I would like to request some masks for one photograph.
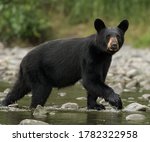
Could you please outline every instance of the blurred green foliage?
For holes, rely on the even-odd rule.
[[[94,19],[98,17],[103,19],[107,23],[119,23],[123,19],[128,19],[130,22],[130,28],[128,31],[129,35],[129,39],[131,42],[135,42],[139,40],[141,42],[137,42],[138,45],[145,43],[144,46],[150,45],[150,31],[149,24],[150,18],[149,20],[150,14],[150,0],[0,0],[0,41],[11,42],[16,39],[20,39],[24,41],[28,41],[32,43],[36,42],[42,42],[54,36],[59,37],[61,32],[62,28],[66,30],[65,32],[69,34],[72,26],[78,25],[82,23],[89,31],[91,29],[87,27],[88,23],[92,23]]]
[[[28,40],[29,42],[33,43],[38,41],[45,40],[46,36],[46,32],[49,27],[48,22],[50,21],[48,17],[46,16],[45,15],[45,10],[43,10],[44,6],[44,2],[43,4],[42,1],[32,0],[1,0],[0,3],[0,40],[2,40],[4,42],[10,42],[16,39]]]
[[[148,0],[76,0],[73,1],[74,4],[66,8],[70,8],[69,13],[70,18],[72,18],[72,22],[78,23],[81,22],[85,22],[94,17],[101,17],[108,20],[119,20],[125,18],[127,18],[131,20],[135,23],[136,22],[147,22],[149,21],[148,16],[150,16],[150,1]],[[68,2],[70,0],[64,0]]]

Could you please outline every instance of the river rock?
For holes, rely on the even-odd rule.
[[[79,108],[78,104],[77,103],[73,103],[69,102],[64,104],[61,106],[61,109],[65,109],[78,110]]]
[[[15,108],[16,107],[17,109],[18,105],[19,104],[15,103],[13,104],[8,105],[8,107],[14,107]]]
[[[3,93],[6,94],[8,94],[10,90],[10,88],[6,88],[8,89],[5,89]]]
[[[146,100],[150,100],[150,94],[143,94],[142,97],[143,98]]]
[[[1,106],[0,107],[0,111],[9,112],[22,112],[29,111],[27,109],[15,107]]]
[[[31,119],[26,119],[22,120],[19,124],[20,125],[50,125],[47,123],[42,121]]]
[[[58,95],[62,97],[66,96],[66,92],[62,92],[58,93]]]
[[[131,114],[127,116],[126,115],[126,120],[131,121],[140,121],[145,120],[146,117],[142,114]]]
[[[140,83],[143,81],[145,77],[143,74],[140,74],[135,76],[134,75],[133,79],[138,81]],[[142,84],[140,84],[140,85],[141,85]]]
[[[138,71],[136,69],[133,69],[129,70],[126,74],[129,78],[133,78],[134,76],[138,75]]]
[[[129,89],[133,89],[133,88],[137,89],[135,88],[139,85],[138,84],[137,80],[134,80],[126,84],[126,88]]]
[[[34,111],[33,114],[34,117],[39,118],[47,117],[48,113],[49,112],[45,109],[47,108],[45,108],[40,105],[38,105]]]
[[[118,83],[116,84],[112,86],[111,86],[115,91],[117,94],[121,94],[123,91],[123,85],[120,83]]]
[[[124,108],[124,111],[146,111],[150,110],[150,108],[144,105],[142,105],[138,103],[135,102],[130,104]]]
[[[56,112],[54,111],[53,111],[48,114],[52,116],[56,114]]]
[[[85,97],[77,97],[76,100],[87,100],[87,98]]]

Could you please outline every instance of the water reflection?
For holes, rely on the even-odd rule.
[[[118,113],[106,112],[89,112],[91,113],[87,113],[87,120],[86,124],[95,124],[93,125],[98,124],[122,124],[122,119],[119,119],[122,117],[122,113]]]
[[[112,125],[119,124],[150,124],[150,113],[148,112],[139,112],[137,113],[142,113],[146,118],[145,120],[141,122],[134,121],[127,121],[125,117],[131,113],[124,112],[122,111],[118,112],[106,111],[105,112],[99,111],[87,111],[86,109],[83,111],[73,111],[53,110],[49,112],[54,112],[54,115],[49,114],[47,117],[43,118],[36,118],[33,116],[31,111],[21,112],[6,112],[0,111],[0,124],[18,124],[24,119],[36,119],[47,122],[47,123],[56,125],[61,124],[61,125],[66,124],[70,125],[71,124],[79,124],[86,125],[84,124],[93,125],[103,125],[114,124]],[[79,100],[75,98],[86,96],[85,92],[80,85],[76,85],[73,87],[66,88],[62,90],[54,90],[48,101],[46,105],[49,106],[57,105],[59,108],[63,104],[69,102],[73,102],[78,104],[81,109],[81,107],[85,108],[86,106],[86,100]],[[139,98],[141,97],[142,93],[136,92],[126,92],[122,94],[122,98],[124,106],[125,106],[131,103],[131,97],[133,98],[132,101],[140,103],[144,105],[148,106],[150,102],[140,99]],[[26,107],[30,105],[31,98],[26,96],[21,100],[18,102],[20,107],[24,106]],[[64,96],[57,95],[61,92],[65,92],[67,94]],[[0,84],[1,87],[0,88],[3,91],[6,86]]]

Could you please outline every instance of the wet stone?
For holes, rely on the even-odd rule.
[[[56,112],[54,111],[50,112],[49,115],[51,115],[51,116],[56,114]]]
[[[5,94],[9,94],[8,93],[10,90],[10,88],[6,88],[8,89],[5,89],[3,93]]]
[[[20,112],[29,111],[27,109],[15,107],[1,106],[0,107],[0,111],[9,112],[9,111],[12,112]]]
[[[138,85],[138,82],[135,80],[132,81],[126,84],[126,88],[129,89],[130,89],[133,88],[131,89],[135,88],[135,90]]]
[[[34,111],[33,114],[34,117],[38,118],[42,118],[47,117],[48,113],[47,109],[43,107],[40,105],[38,105]]]
[[[150,94],[143,94],[142,97],[143,98],[146,100],[150,100]]]
[[[135,111],[149,111],[150,108],[148,106],[142,105],[138,103],[134,103],[136,102],[130,104],[124,108],[124,111],[132,111],[130,112]]]
[[[136,69],[132,69],[128,71],[126,75],[130,78],[134,77],[134,76],[138,75],[138,71]]]
[[[16,103],[15,104],[11,104],[7,106],[9,107],[18,107],[18,104]]]
[[[111,86],[115,91],[117,94],[121,94],[123,91],[123,85],[121,83],[117,83],[119,84],[116,84],[112,86]]]
[[[127,116],[126,115],[126,120],[129,121],[140,121],[145,120],[146,117],[142,114],[131,114]]]
[[[130,100],[134,100],[134,98],[132,97],[127,98]]]
[[[65,92],[61,92],[57,94],[62,97],[66,96],[66,93]]]
[[[63,104],[61,107],[61,109],[65,109],[78,110],[79,108],[78,104],[76,103],[71,103],[70,102]]]
[[[87,100],[87,98],[85,97],[77,97],[76,100]]]
[[[47,123],[42,121],[31,119],[26,119],[22,120],[19,124],[20,125],[50,125]]]

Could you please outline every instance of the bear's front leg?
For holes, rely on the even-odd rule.
[[[116,107],[118,109],[122,109],[123,108],[121,99],[119,95],[117,94],[112,90],[111,93],[105,94],[104,97],[105,101],[109,102],[110,105],[111,103],[111,105]]]
[[[96,101],[98,97],[96,95],[88,93],[87,96],[87,105],[88,109],[93,109],[100,110],[104,110],[105,108],[102,104],[98,104]]]
[[[122,109],[122,103],[121,99],[118,94],[115,93],[112,88],[111,88],[104,83],[102,82],[94,82],[90,80],[87,80],[83,79],[83,85],[89,93],[88,92],[88,97],[87,102],[88,108],[95,109],[99,108],[95,106],[97,106],[96,100],[98,96],[103,98],[113,106],[114,106],[118,109]]]

